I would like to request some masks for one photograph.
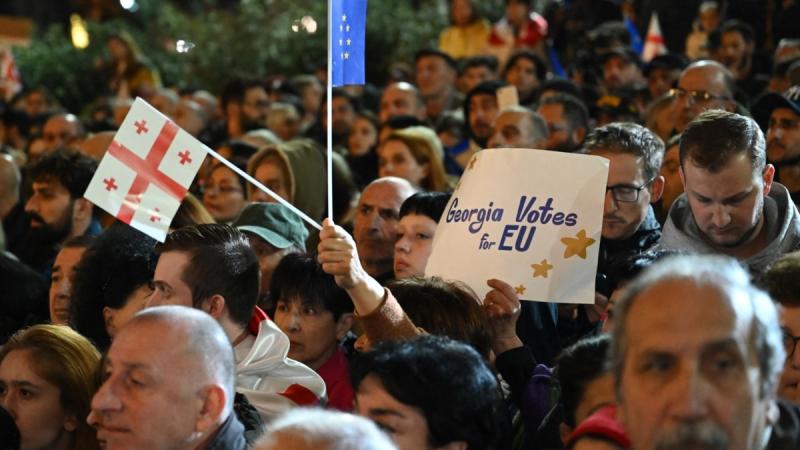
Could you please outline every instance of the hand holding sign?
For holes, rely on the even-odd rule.
[[[440,221],[434,238],[433,249],[426,268],[426,276],[437,275],[444,278],[464,281],[481,296],[489,291],[484,283],[487,278],[495,277],[507,281],[521,299],[525,300],[588,304],[594,302],[594,284],[602,222],[603,205],[609,160],[594,156],[525,149],[490,149],[477,153],[469,164]]]
[[[515,289],[511,285],[501,280],[491,279],[487,281],[487,285],[492,288],[485,297],[483,304],[488,316],[492,330],[492,348],[496,355],[514,348],[521,347],[523,344],[516,332],[516,325],[521,312],[520,300]]]

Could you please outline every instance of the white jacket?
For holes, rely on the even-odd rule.
[[[245,357],[241,359],[237,358],[236,375],[236,391],[244,394],[261,415],[265,423],[268,423],[287,410],[299,406],[308,406],[324,403],[326,392],[324,381],[315,371],[303,364],[287,357],[290,345],[289,339],[269,318],[260,323],[258,334],[252,347]]]

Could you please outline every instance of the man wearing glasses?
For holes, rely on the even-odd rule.
[[[764,286],[777,305],[784,346],[786,357],[778,386],[778,397],[800,404],[800,340],[800,252],[793,252],[782,257],[771,266],[764,276]]]
[[[642,252],[657,242],[661,236],[660,225],[656,219],[651,203],[660,200],[664,186],[664,179],[659,173],[664,151],[664,145],[660,138],[646,128],[632,123],[614,123],[592,130],[584,144],[585,152],[592,155],[600,156],[609,160],[609,172],[605,197],[599,270],[602,274],[609,263],[633,254]]]
[[[720,253],[736,258],[748,266],[754,274],[759,275],[777,258],[800,247],[800,220],[798,212],[785,187],[773,181],[775,168],[766,162],[766,148],[763,134],[753,119],[717,109],[702,113],[684,129],[680,143],[680,173],[685,193],[676,199],[669,211],[660,245],[667,248],[696,253]]]
[[[724,66],[717,62],[708,60],[702,60],[691,64],[683,71],[678,82],[678,87],[669,91],[669,95],[674,99],[673,103],[675,122],[675,130],[680,133],[684,130],[689,123],[702,112],[711,109],[720,109],[732,112],[736,111],[736,103],[733,97],[735,82],[730,72]]]

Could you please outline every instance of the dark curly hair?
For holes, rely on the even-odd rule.
[[[504,404],[496,378],[478,353],[471,347],[463,343],[444,337],[425,335],[411,340],[381,342],[371,351],[356,358],[351,365],[351,376],[353,387],[357,390],[367,376],[377,377],[387,392],[399,402],[418,410],[426,420],[428,428],[428,442],[433,447],[440,447],[452,442],[465,441],[468,450],[485,450],[504,447],[501,441],[510,428]]]
[[[72,198],[79,198],[83,196],[97,168],[97,162],[91,158],[78,152],[66,150],[57,150],[45,155],[29,169],[29,178],[35,182],[42,181],[58,180],[69,192]]]
[[[110,344],[110,338],[106,330],[103,308],[119,309],[125,306],[131,294],[139,288],[151,282],[158,258],[155,249],[156,241],[126,224],[117,223],[96,238],[95,242],[89,246],[75,270],[70,316],[71,325],[80,333],[94,342],[97,347],[105,351]]]

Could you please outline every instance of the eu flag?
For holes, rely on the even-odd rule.
[[[330,0],[332,33],[331,31],[332,85],[339,86],[365,83],[365,70],[364,65],[367,0]]]

